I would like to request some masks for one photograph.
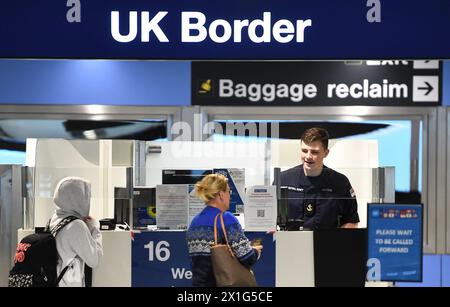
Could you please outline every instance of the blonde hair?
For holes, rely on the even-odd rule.
[[[209,174],[200,181],[195,184],[195,192],[198,198],[199,198],[206,203],[213,199],[217,197],[220,191],[226,192],[228,185],[228,179],[224,175],[220,174]]]

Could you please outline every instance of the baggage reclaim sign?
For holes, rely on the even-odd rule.
[[[442,65],[440,61],[332,61],[314,62],[192,62],[192,105],[243,106],[336,106],[359,105],[382,106],[434,106],[441,105],[441,83]]]

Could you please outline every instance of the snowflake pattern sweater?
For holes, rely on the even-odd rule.
[[[212,287],[216,286],[211,260],[210,247],[214,242],[214,222],[215,216],[221,212],[218,208],[207,206],[193,219],[187,233],[187,242],[192,263],[191,262],[193,276],[192,281],[193,286],[201,286]],[[231,247],[240,262],[247,266],[251,266],[257,261],[258,253],[251,247],[250,242],[244,233],[236,217],[231,212],[225,212],[223,216],[228,240]],[[217,226],[218,230],[218,237],[219,243],[225,243],[219,217]]]

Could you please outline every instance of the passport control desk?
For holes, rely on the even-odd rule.
[[[260,286],[295,287],[331,286],[335,285],[346,286],[364,286],[366,263],[366,229],[338,229],[330,231],[279,231],[272,235],[264,232],[245,232],[249,239],[256,238],[262,238],[264,247],[262,256],[255,266],[254,271]],[[92,281],[92,286],[120,286],[124,287],[139,286],[162,287],[166,286],[185,287],[191,285],[190,259],[188,257],[184,231],[162,231],[136,232],[132,236],[130,231],[117,230],[115,231],[102,231],[104,255],[98,267],[93,270]],[[18,241],[34,231],[28,230],[18,230]]]
[[[276,245],[276,287],[303,287],[326,286],[358,286],[362,287],[365,285],[367,254],[367,233],[366,229],[335,229],[331,230],[305,231],[279,231],[275,233]]]
[[[103,255],[98,266],[92,270],[92,287],[131,287],[131,250],[132,239],[130,231],[117,230],[115,231],[101,231],[102,235]],[[18,229],[18,242],[26,235],[34,233],[34,230],[28,230]]]

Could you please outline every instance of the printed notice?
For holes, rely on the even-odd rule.
[[[245,231],[271,231],[276,230],[277,199],[276,198],[276,186],[253,186],[247,190],[246,197],[246,203],[244,207],[245,225]]]
[[[188,217],[188,185],[184,184],[177,185],[156,185],[156,212],[157,228],[170,230],[179,229],[187,229]]]

